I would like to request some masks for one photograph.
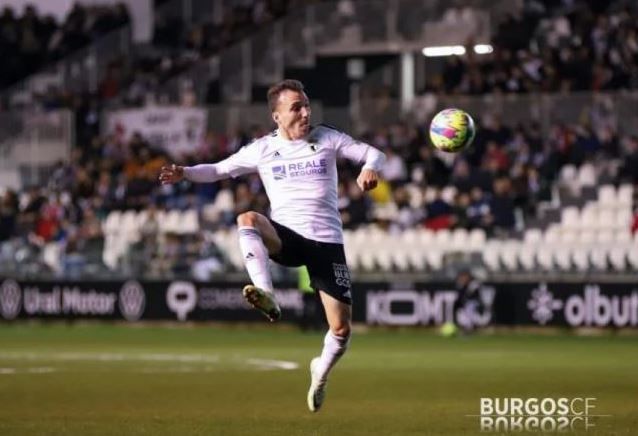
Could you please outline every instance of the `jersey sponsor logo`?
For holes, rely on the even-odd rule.
[[[292,162],[285,165],[277,165],[272,167],[272,172],[274,180],[282,180],[288,177],[293,178],[316,175],[326,175],[328,170],[327,165],[327,160],[322,158],[323,159],[315,159],[298,162]]]
[[[335,278],[335,283],[340,286],[350,288],[351,284],[350,279],[350,274],[348,268],[346,264],[337,263],[333,263],[333,270]],[[349,290],[346,292],[349,293]]]
[[[286,178],[286,167],[287,166],[283,165],[272,166],[272,171],[274,180],[282,180]]]

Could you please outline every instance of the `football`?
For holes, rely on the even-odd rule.
[[[433,119],[430,126],[429,133],[432,144],[437,148],[446,152],[458,152],[463,150],[470,146],[475,136],[475,126],[472,117],[466,112],[460,109],[454,108],[450,108],[440,111]]]

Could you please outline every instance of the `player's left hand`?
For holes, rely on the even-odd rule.
[[[378,185],[379,176],[377,172],[373,170],[367,169],[363,169],[359,175],[357,179],[357,184],[362,191],[368,191],[373,189]]]

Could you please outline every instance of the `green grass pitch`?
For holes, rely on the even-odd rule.
[[[308,362],[320,349],[324,335],[271,326],[133,326],[102,324],[4,324],[0,326],[0,435],[357,435],[461,435],[480,434],[478,418],[466,415],[478,414],[480,397],[597,397],[595,414],[612,415],[596,418],[589,435],[636,435],[638,430],[638,337],[626,336],[581,337],[567,334],[537,335],[515,333],[442,338],[430,330],[374,330],[355,334],[350,350],[331,376],[324,408],[317,415],[307,412]],[[582,430],[566,434],[586,434]]]

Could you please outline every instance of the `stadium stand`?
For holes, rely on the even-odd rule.
[[[427,122],[407,115],[401,122],[377,123],[358,133],[365,140],[382,148],[388,155],[384,184],[369,196],[363,196],[355,186],[356,168],[344,163],[340,169],[339,203],[344,224],[348,261],[356,271],[437,274],[458,260],[482,263],[491,273],[612,273],[638,270],[638,215],[635,202],[638,179],[638,137],[619,122],[617,110],[602,111],[594,104],[589,112],[580,111],[572,123],[555,116],[549,126],[541,126],[534,120],[508,124],[497,111],[483,110],[475,114],[479,133],[471,150],[453,159],[427,146]],[[99,127],[100,112],[112,104],[139,105],[172,77],[242,40],[251,38],[252,32],[304,7],[294,2],[256,2],[252,8],[232,9],[221,24],[207,21],[170,23],[159,13],[152,47],[144,48],[136,63],[106,69],[99,87],[70,94],[63,90],[31,104],[41,109],[68,108],[74,112],[76,144],[68,160],[58,163],[47,172],[46,183],[18,189],[3,187],[0,234],[0,269],[4,272],[68,277],[141,274],[151,277],[195,276],[204,280],[222,272],[244,270],[233,227],[236,215],[246,210],[268,211],[261,183],[254,177],[199,186],[186,183],[166,188],[155,183],[159,167],[174,159],[150,139],[137,134],[126,140]],[[529,1],[519,12],[494,25],[493,52],[490,56],[449,57],[440,75],[432,74],[424,90],[428,94],[472,95],[477,103],[481,97],[546,92],[638,90],[638,30],[635,6],[619,0],[600,10],[597,2]],[[234,131],[209,128],[195,152],[180,156],[178,163],[190,164],[221,159],[268,130],[267,124]],[[127,13],[120,5],[114,9],[73,9],[66,22],[72,23],[84,16],[82,41],[89,43],[109,30],[128,23]],[[66,24],[43,35],[37,56],[18,55],[23,66],[7,77],[12,82],[36,70],[44,62],[61,58],[70,48],[43,52],[42,48],[71,26]],[[18,19],[5,10],[2,21],[14,25]],[[37,23],[33,9],[19,19]],[[340,2],[341,19],[348,16],[348,2]],[[199,94],[180,102],[189,105],[200,103]],[[349,22],[350,33],[365,31]]]

